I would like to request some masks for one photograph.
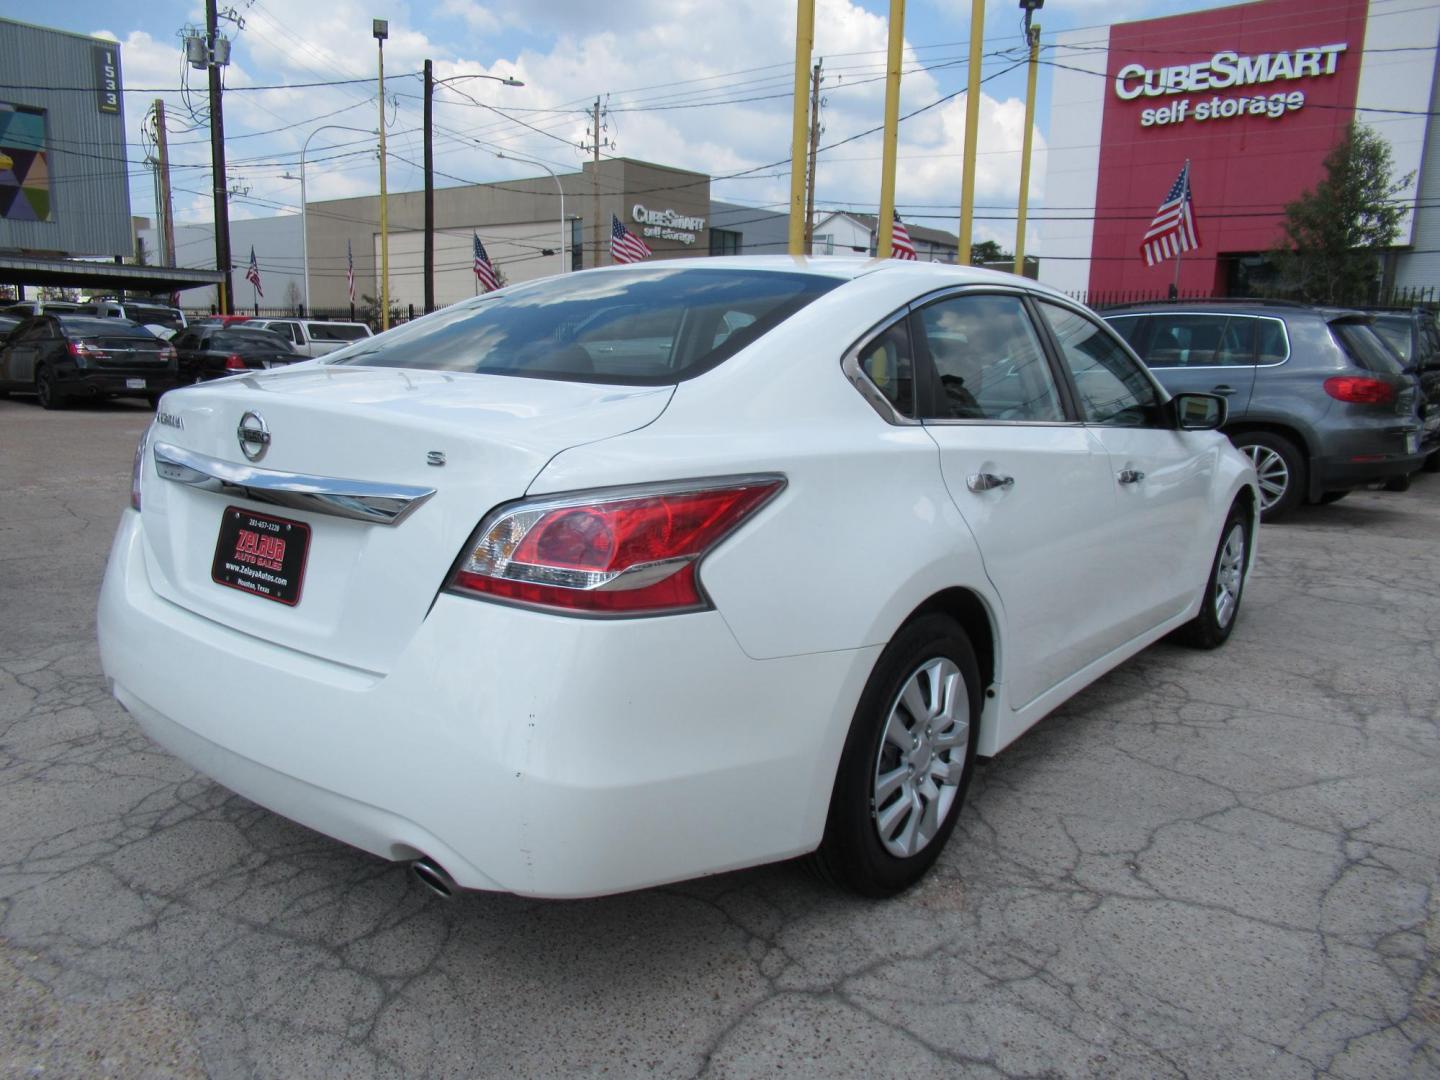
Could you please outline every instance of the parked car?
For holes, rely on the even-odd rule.
[[[238,323],[248,323],[253,321],[251,315],[245,314],[211,314],[187,319],[187,325],[230,325]]]
[[[1404,313],[1380,313],[1375,315],[1372,329],[1392,350],[1418,382],[1423,426],[1421,451],[1427,454],[1423,467],[1426,472],[1440,472],[1440,331],[1437,327],[1434,315],[1426,311],[1418,310]]]
[[[356,322],[333,322],[297,319],[257,320],[255,325],[273,331],[290,341],[300,353],[311,358],[329,354],[372,335],[369,326]]]
[[[1107,319],[1170,392],[1202,391],[1226,396],[1230,404],[1224,431],[1254,463],[1260,478],[1263,514],[1268,520],[1289,512],[1303,502],[1329,501],[1362,484],[1406,476],[1423,463],[1414,383],[1373,342],[1364,313],[1281,303],[1232,301],[1143,304],[1104,312]]]
[[[221,377],[239,372],[258,370],[287,365],[305,359],[286,341],[274,333],[244,325],[203,324],[191,326],[174,338],[182,381],[188,383]]]
[[[0,313],[23,318],[41,314],[54,314],[73,313],[78,310],[79,304],[67,301],[27,300],[11,302],[0,309]]]
[[[334,360],[174,392],[138,447],[131,495],[110,558],[97,616],[102,664],[118,699],[154,739],[243,796],[387,859],[408,861],[430,886],[584,897],[812,853],[825,873],[863,894],[890,895],[920,878],[952,832],[977,756],[992,756],[1098,676],[1170,632],[1214,648],[1232,633],[1254,549],[1259,497],[1251,463],[1217,432],[1225,401],[1207,394],[1167,395],[1100,319],[1058,292],[1029,280],[969,267],[827,258],[729,257],[600,269],[518,284],[409,323]],[[662,322],[671,348],[652,348]]]
[[[94,300],[81,305],[77,311],[103,317],[126,319],[147,327],[157,336],[167,339],[186,328],[187,322],[184,313],[178,308],[167,305],[130,300]]]
[[[23,316],[9,315],[0,313],[0,341],[12,331],[22,320]]]
[[[0,348],[0,395],[16,391],[34,393],[44,409],[62,409],[74,399],[125,396],[143,397],[154,403],[161,394],[179,384],[175,349],[133,322],[69,314],[45,315],[28,318],[10,333]]]

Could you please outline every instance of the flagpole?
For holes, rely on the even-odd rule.
[[[1181,195],[1182,201],[1182,221],[1186,211],[1190,209],[1189,205],[1190,187],[1189,175],[1190,159],[1186,159],[1184,170],[1184,190]],[[1172,285],[1172,299],[1178,299],[1181,269],[1184,249],[1182,245],[1177,253],[1174,279]]]

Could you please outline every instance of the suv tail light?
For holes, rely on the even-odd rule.
[[[226,357],[225,366],[225,370],[230,371],[237,371],[246,370],[246,366],[242,358],[239,354],[232,353]]]
[[[1392,404],[1396,397],[1396,391],[1393,385],[1382,380],[1365,377],[1343,376],[1329,378],[1324,381],[1324,389],[1329,396],[1344,402],[1373,405],[1383,405]]]
[[[565,496],[521,501],[494,510],[477,528],[446,585],[447,591],[502,600],[553,610],[578,613],[638,615],[700,610],[709,606],[696,577],[699,561],[785,486],[784,478],[772,474],[583,492]]]

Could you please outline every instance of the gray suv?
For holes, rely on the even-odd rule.
[[[1198,392],[1224,396],[1230,404],[1224,432],[1254,461],[1261,485],[1262,515],[1270,520],[1305,502],[1328,502],[1365,483],[1403,477],[1422,465],[1421,433],[1415,381],[1372,333],[1369,314],[1281,303],[1217,302],[1155,303],[1105,311],[1104,316],[1172,394]]]

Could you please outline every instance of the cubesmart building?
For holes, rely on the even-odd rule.
[[[1325,157],[1355,120],[1383,136],[1390,145],[1396,179],[1415,174],[1399,197],[1410,209],[1386,266],[1387,284],[1405,287],[1440,285],[1440,134],[1435,129],[1440,5],[1409,0],[1265,0],[1058,35],[1047,57],[1054,65],[1039,279],[1097,302],[1129,294],[1165,295],[1172,283],[1184,294],[1242,295],[1262,287],[1268,273],[1266,253],[1282,243],[1283,207],[1323,178]],[[1199,249],[1150,267],[1139,252],[1143,236],[1188,160]]]

